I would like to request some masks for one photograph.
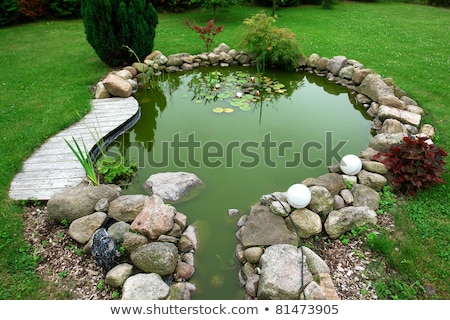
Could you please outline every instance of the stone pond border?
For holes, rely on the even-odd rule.
[[[423,109],[389,78],[384,79],[370,69],[366,68],[358,61],[342,56],[322,57],[315,53],[307,57],[299,58],[296,70],[308,72],[349,88],[355,96],[357,103],[363,106],[372,119],[372,137],[367,148],[359,153],[363,166],[362,170],[355,176],[349,176],[342,173],[338,164],[329,167],[326,175],[300,181],[311,189],[313,203],[308,208],[294,210],[290,216],[283,214],[292,210],[286,200],[285,192],[275,192],[265,195],[250,209],[250,213],[241,217],[238,222],[236,255],[242,267],[239,273],[239,281],[245,292],[243,299],[339,299],[333,284],[328,267],[324,261],[308,248],[302,246],[297,250],[297,239],[295,232],[304,238],[321,233],[324,229],[331,238],[335,239],[341,234],[363,224],[376,224],[376,213],[379,203],[379,192],[391,181],[392,177],[382,163],[374,159],[375,154],[387,150],[394,144],[401,142],[405,135],[426,135],[432,144],[435,129],[429,124],[421,125]],[[241,51],[237,51],[222,43],[211,52],[194,55],[182,53],[165,56],[159,51],[154,51],[141,62],[110,73],[95,85],[95,99],[106,99],[112,97],[130,97],[142,82],[142,73],[152,68],[154,73],[165,72],[169,73],[192,70],[199,67],[218,66],[222,67],[235,66],[255,66],[254,56]],[[277,247],[282,251],[300,251],[301,266],[306,268],[305,278],[292,280],[292,275],[284,273],[285,283],[279,284],[270,283],[268,272],[262,269],[283,259],[273,252]],[[268,234],[266,227],[274,224],[285,234],[267,238],[256,238],[250,235]],[[190,299],[190,292],[196,288],[189,287],[181,289],[177,297],[181,299]],[[296,283],[297,287],[279,288],[283,295],[268,288],[274,285],[283,286],[289,282]],[[191,261],[189,272],[193,272],[193,257],[189,257]],[[272,252],[272,260],[264,255],[268,251]],[[267,226],[258,218],[263,218],[270,222]],[[353,219],[349,225],[340,221]],[[301,221],[310,221],[306,227]],[[190,243],[191,254],[195,251]],[[349,191],[348,182],[353,186]],[[124,279],[119,286],[124,284]]]

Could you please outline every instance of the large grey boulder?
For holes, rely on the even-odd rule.
[[[375,190],[376,191],[381,191],[387,184],[387,179],[384,175],[364,170],[361,170],[358,174],[358,180],[360,184],[365,185]]]
[[[322,230],[322,224],[320,216],[314,212],[306,208],[296,209],[290,214],[290,218],[286,218],[286,223],[289,229],[294,232],[298,232],[299,236],[304,239],[306,239],[314,235],[320,234]]]
[[[141,273],[128,277],[123,286],[122,300],[164,300],[168,297],[170,288],[162,279],[158,274],[152,273]]]
[[[244,225],[239,229],[236,236],[238,237],[245,248],[255,246],[265,246],[277,244],[297,244],[297,239],[296,234],[288,229],[283,218],[272,213],[269,207],[259,205],[252,206]]]
[[[94,213],[96,204],[101,198],[106,198],[110,201],[117,198],[120,194],[120,192],[115,186],[105,185],[91,186],[93,185],[80,185],[78,186],[64,189],[54,194],[47,203],[47,209],[50,218],[56,222],[60,223],[64,220],[70,223],[77,219]]]
[[[353,195],[354,200],[353,205],[357,207],[368,207],[374,210],[378,210],[379,207],[380,197],[379,193],[371,188],[365,185],[357,184],[353,186],[351,191]]]
[[[292,245],[286,244],[280,244],[267,247],[260,260],[261,271],[258,288],[258,299],[263,300],[295,300],[299,299],[303,288],[307,286],[314,278],[310,272],[300,249]]]
[[[404,135],[408,134],[408,130],[407,129],[403,123],[395,119],[386,119],[383,123],[381,129],[378,131],[381,133],[393,134],[396,133],[403,133]]]
[[[341,174],[335,173],[326,173],[314,179],[310,184],[310,185],[319,186],[325,187],[332,195],[335,195],[339,193],[342,189],[346,188],[346,184]]]
[[[327,68],[334,76],[338,76],[341,69],[347,66],[347,58],[344,56],[335,56],[329,60],[327,64]]]
[[[176,53],[178,54],[173,54],[168,56],[167,59],[166,66],[174,66],[178,67],[182,65],[184,62],[183,58],[189,56],[189,54],[187,53]]]
[[[144,206],[145,200],[148,196],[146,195],[141,195],[122,195],[110,202],[108,210],[108,215],[115,219],[119,221],[129,222],[133,221],[136,217],[142,210]]]
[[[313,251],[310,248],[303,246],[302,251],[306,258],[306,263],[308,266],[308,268],[313,275],[326,273],[330,274],[330,270],[329,267],[324,260]]]
[[[193,173],[183,172],[164,172],[151,175],[144,184],[144,187],[149,194],[159,196],[164,202],[173,203],[187,200],[192,198],[199,194],[204,189],[205,185],[202,180]]]
[[[380,105],[380,106],[378,110],[378,116],[381,121],[383,121],[386,119],[395,119],[405,124],[409,124],[414,126],[418,126],[420,123],[421,119],[421,115],[419,114],[404,110],[384,105]]]
[[[376,74],[370,73],[365,76],[365,77],[361,84],[355,90],[367,96],[374,101],[378,102],[380,97],[384,95],[394,95],[394,90],[386,84],[380,76]]]
[[[352,82],[353,81],[355,85],[360,85],[367,76],[367,75],[372,74],[372,70],[370,69],[362,69],[356,68],[354,71],[352,78]]]
[[[122,287],[125,282],[127,278],[131,276],[133,272],[133,265],[127,263],[123,263],[118,265],[113,268],[106,274],[105,279],[105,283],[109,285],[114,288]]]
[[[402,132],[400,133],[392,133],[394,134],[386,133],[382,133],[378,134],[371,138],[370,142],[369,143],[369,148],[375,149],[376,150],[380,152],[384,152],[389,151],[392,146],[398,144],[403,143],[403,138],[407,135]]]
[[[130,83],[119,76],[114,74],[110,74],[102,81],[106,90],[113,96],[125,98],[130,97],[132,92],[132,86]]]
[[[79,243],[83,244],[88,242],[91,238],[97,229],[101,227],[102,224],[105,220],[107,215],[102,212],[95,212],[95,213],[79,218],[75,220],[70,224],[68,232],[70,237]]]
[[[309,209],[321,215],[326,216],[333,208],[334,201],[333,196],[327,188],[320,186],[313,186],[309,187],[311,194],[311,200],[307,207]]]
[[[178,256],[178,252],[177,248],[174,244],[165,242],[154,242],[140,246],[130,254],[130,258],[134,265],[143,271],[149,273],[155,273],[163,276],[171,274],[174,272],[177,265]]]
[[[335,239],[339,237],[340,235],[357,227],[362,226],[368,224],[377,224],[377,215],[375,211],[368,207],[360,207],[350,206],[341,209],[330,212],[324,225],[325,230],[330,237],[330,238]]]

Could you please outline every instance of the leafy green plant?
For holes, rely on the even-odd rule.
[[[275,27],[273,24],[277,19],[268,15],[262,11],[249,18],[244,19],[242,26],[242,39],[241,44],[246,48],[257,56],[256,60],[259,65],[272,64],[287,69],[294,69],[298,60],[302,55],[300,47],[296,40],[295,34],[288,29]]]
[[[57,273],[57,274],[60,279],[62,279],[68,276],[68,271],[66,270],[64,270]]]
[[[407,283],[400,279],[386,279],[384,280],[379,280],[375,282],[375,286],[377,294],[380,299],[387,300],[416,300],[423,296],[425,291],[419,282],[415,282],[412,284]]]
[[[377,211],[378,214],[383,214],[389,211],[396,202],[397,201],[395,195],[391,190],[390,186],[385,186],[382,191],[379,192],[380,197],[379,208]]]
[[[97,289],[101,291],[104,289],[105,281],[103,278],[101,279],[100,279],[97,285]]]
[[[346,188],[347,189],[351,190],[353,187],[353,183],[349,180],[345,180]]]
[[[117,291],[113,291],[112,293],[112,297],[115,301],[116,300],[120,298],[120,293]]]
[[[68,250],[72,250],[79,256],[83,255],[83,249],[79,248],[75,245],[72,245],[65,248]]]
[[[371,249],[376,252],[378,252],[386,256],[390,256],[394,249],[394,243],[384,232],[380,233],[379,233],[372,232],[367,235],[367,243],[370,249]]]
[[[223,25],[216,26],[213,19],[209,20],[204,27],[202,27],[195,23],[191,23],[186,17],[184,20],[185,25],[197,33],[198,33],[199,37],[204,41],[207,53],[210,49],[212,45],[214,45],[215,40],[214,40],[216,35],[220,33],[224,29]]]
[[[339,236],[339,240],[342,242],[340,243],[347,245],[349,243],[349,239],[348,234],[342,234]]]
[[[69,225],[69,223],[67,219],[65,218],[64,217],[61,221],[61,224],[66,227],[70,226]]]
[[[381,161],[395,176],[392,183],[393,186],[399,187],[400,191],[404,193],[408,193],[412,195],[418,190],[422,188],[428,188],[435,184],[441,184],[446,182],[442,178],[442,173],[445,167],[444,157],[448,155],[442,148],[437,146],[433,143],[428,143],[429,137],[417,137],[407,136],[403,138],[403,143],[392,146],[388,152],[381,152],[375,155],[375,159],[381,159]]]
[[[123,157],[117,159],[109,156],[105,156],[96,162],[96,166],[98,171],[102,176],[104,182],[108,183],[112,183],[120,185],[125,185],[132,180],[137,169],[137,165],[133,163],[127,163]]]
[[[66,143],[69,147],[80,163],[85,170],[87,176],[94,186],[99,185],[99,181],[94,162],[91,157],[83,140],[83,151],[80,146],[74,137],[72,137],[73,142],[74,146],[69,143],[66,139],[64,139]]]

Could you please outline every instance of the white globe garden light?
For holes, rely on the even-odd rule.
[[[343,173],[347,174],[348,175],[355,175],[359,173],[361,171],[362,167],[362,163],[361,159],[357,156],[352,154],[348,154],[341,159],[340,163],[340,167]]]
[[[295,208],[305,208],[310,202],[311,198],[311,194],[310,190],[306,185],[302,184],[295,184],[288,188],[286,195],[287,199],[287,200],[290,205]]]

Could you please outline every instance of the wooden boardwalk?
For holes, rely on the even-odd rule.
[[[22,169],[13,179],[10,186],[9,197],[14,200],[48,200],[56,192],[64,188],[78,185],[86,176],[84,169],[66,143],[64,138],[73,145],[73,136],[82,148],[84,140],[87,150],[93,150],[100,139],[109,140],[114,139],[135,124],[140,115],[140,109],[137,100],[131,98],[119,98],[97,99],[92,100],[92,109],[83,119],[50,138],[29,157],[24,161]]]

